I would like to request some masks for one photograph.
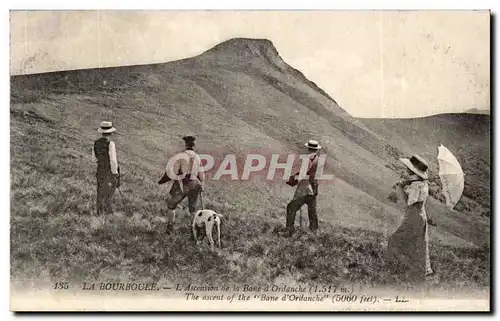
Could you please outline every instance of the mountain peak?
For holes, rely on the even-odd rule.
[[[210,56],[214,55],[221,56],[229,56],[243,58],[247,58],[263,56],[276,58],[279,57],[278,51],[270,40],[266,39],[242,38],[232,38],[217,45],[203,53],[202,56]]]
[[[274,45],[269,39],[245,38],[232,38],[225,41],[208,50],[207,52],[215,52],[219,53],[224,52],[232,53],[244,51],[254,51],[265,52],[269,50],[277,51]]]
[[[235,61],[242,61],[246,62],[255,58],[260,59],[271,65],[282,72],[288,72],[299,80],[303,81],[312,88],[336,104],[336,101],[327,93],[313,82],[308,79],[303,73],[289,65],[282,59],[278,51],[272,41],[268,39],[252,38],[232,38],[217,45],[201,54],[200,57],[215,61],[231,61],[231,63],[235,63]]]
[[[465,113],[474,114],[481,114],[490,115],[490,111],[489,110],[485,110],[476,108],[473,108],[466,110]]]

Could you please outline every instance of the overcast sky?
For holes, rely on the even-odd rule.
[[[254,12],[176,11],[35,11],[11,13],[11,75],[73,69],[166,62],[196,55],[225,40],[235,37],[266,38],[272,41],[285,61],[302,72],[326,91],[350,114],[357,117],[414,117],[446,112],[460,112],[472,108],[489,109],[490,85],[489,12],[397,12],[285,11],[281,12],[261,11]]]

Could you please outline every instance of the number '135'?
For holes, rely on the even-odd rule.
[[[57,290],[65,290],[69,289],[69,286],[67,282],[57,282],[56,284],[55,282],[54,289]]]

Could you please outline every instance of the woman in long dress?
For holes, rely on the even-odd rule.
[[[410,158],[401,158],[400,160],[406,167],[407,171],[402,174],[400,182],[396,184],[395,188],[399,199],[405,200],[405,216],[403,221],[399,227],[389,239],[387,252],[389,260],[394,264],[393,267],[400,272],[406,273],[416,279],[422,279],[426,276],[434,273],[431,267],[429,252],[428,219],[425,207],[427,199],[429,195],[429,191],[427,170],[428,166],[425,160],[416,154]]]

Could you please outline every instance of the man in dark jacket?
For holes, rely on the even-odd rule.
[[[112,199],[116,188],[120,187],[120,181],[119,168],[117,159],[115,143],[110,140],[112,133],[116,131],[111,122],[107,121],[103,121],[100,128],[98,130],[103,136],[94,142],[93,157],[97,164],[96,179],[97,177],[97,214],[113,214]]]
[[[312,232],[316,232],[318,228],[317,206],[316,201],[318,193],[318,181],[315,176],[318,164],[319,156],[319,151],[321,147],[317,141],[313,140],[309,140],[305,145],[308,149],[309,153],[308,160],[309,162],[307,172],[308,178],[302,179],[297,179],[298,173],[291,176],[287,184],[291,186],[297,186],[293,200],[287,205],[286,230],[281,234],[284,236],[292,236],[294,232],[294,227],[296,212],[305,204],[307,204],[309,221],[309,228]]]
[[[194,151],[195,143],[195,137],[190,135],[191,136],[184,136],[183,139],[185,143],[185,149],[182,153],[185,158],[176,162],[172,171],[181,177],[185,175],[182,179],[175,180],[170,190],[167,200],[167,217],[169,221],[167,228],[169,232],[173,230],[173,225],[175,222],[175,210],[178,204],[187,197],[189,210],[192,217],[196,211],[196,205],[199,195],[203,190],[204,178],[205,180],[204,171],[197,171],[201,165],[201,157]],[[172,178],[168,176],[168,171],[166,171],[164,175],[158,183],[159,184],[163,184],[171,180]]]

